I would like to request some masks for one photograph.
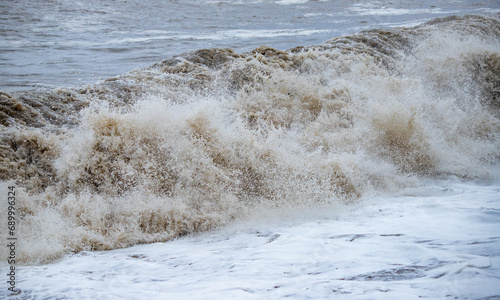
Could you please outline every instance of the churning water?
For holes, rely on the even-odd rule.
[[[161,13],[165,3],[149,2],[144,14],[130,14],[130,10],[141,8],[135,1],[89,5],[78,2],[37,2],[38,8],[50,14],[26,16],[34,10],[21,11],[19,2],[1,4],[14,12],[1,19],[21,25],[3,31],[2,54],[6,65],[0,75],[5,92],[0,93],[1,156],[0,175],[4,185],[14,184],[18,187],[19,237],[19,262],[27,264],[49,262],[69,252],[117,249],[139,244],[166,241],[191,233],[207,231],[238,221],[259,217],[317,210],[356,203],[367,197],[399,194],[450,179],[493,183],[499,179],[500,141],[500,24],[497,14],[438,17],[415,27],[393,27],[398,24],[430,18],[433,14],[444,13],[443,8],[406,8],[397,3],[378,11],[374,5],[343,3],[345,10],[324,10],[332,5],[329,1],[227,2],[205,3],[202,9],[191,2],[170,2],[172,13]],[[110,78],[91,85],[63,87],[94,78],[91,73]],[[282,10],[271,29],[262,22],[278,7]],[[158,62],[115,77],[109,76],[152,60]],[[39,36],[27,44],[18,42],[23,33]],[[374,15],[391,21],[374,28]],[[34,86],[59,86],[52,89],[24,90]],[[484,13],[495,11],[492,6],[476,9]],[[266,38],[273,47],[258,45]],[[188,47],[199,50],[182,53]],[[195,19],[190,11],[199,9]],[[366,26],[373,29],[356,32]],[[81,18],[73,17],[83,10]]]
[[[221,48],[230,48],[239,53],[265,45],[281,50],[301,45],[321,44],[333,37],[355,33],[365,29],[409,25],[452,14],[489,14],[498,13],[500,9],[497,1],[375,1],[363,2],[347,0],[334,1],[272,0],[225,0],[221,1],[205,0],[147,0],[90,0],[10,1],[2,0],[0,6],[0,89],[6,91],[24,90],[34,88],[53,88],[89,84],[138,68],[143,68],[172,56],[198,49]]]

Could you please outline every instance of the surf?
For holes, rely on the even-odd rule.
[[[150,66],[108,79],[99,84],[68,88],[0,93],[1,155],[0,174],[3,185],[16,184],[18,192],[20,262],[28,264],[49,262],[68,252],[122,248],[137,244],[167,241],[183,235],[211,230],[245,218],[250,219],[263,211],[299,211],[311,208],[355,203],[370,195],[396,194],[425,185],[430,181],[452,179],[490,182],[499,179],[500,131],[498,88],[500,84],[500,24],[497,18],[472,16],[438,18],[415,27],[371,30],[332,39],[320,45],[300,46],[284,51],[265,46],[243,53],[228,49],[203,49],[178,55]]]

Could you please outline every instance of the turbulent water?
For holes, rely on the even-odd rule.
[[[182,0],[106,0],[20,0],[14,1],[2,0],[0,6],[0,90],[15,91],[24,89],[69,87],[96,82],[138,68],[143,68],[171,56],[203,48],[230,48],[240,53],[265,45],[282,50],[301,45],[320,44],[333,37],[355,33],[365,29],[415,25],[438,17],[469,14],[494,14],[500,12],[500,6],[497,0],[422,0],[418,1],[386,0],[363,1],[341,0]]]
[[[271,215],[357,201],[361,196],[399,193],[434,180],[457,178],[485,182],[499,179],[500,145],[500,27],[499,18],[469,15],[439,18],[415,27],[375,29],[332,39],[323,44],[280,50],[265,46],[246,52],[214,48],[197,50],[92,85],[43,91],[0,92],[1,155],[0,176],[3,186],[17,185],[17,206],[21,218],[18,233],[20,246],[18,255],[21,262],[30,264],[50,261],[70,251],[115,249],[137,244],[164,241],[190,233],[204,231],[266,212]],[[2,205],[1,216],[6,216],[6,207]],[[0,249],[5,257],[7,248]]]

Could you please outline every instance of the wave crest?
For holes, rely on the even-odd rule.
[[[500,159],[499,78],[500,21],[478,16],[440,18],[413,28],[363,31],[355,35],[333,39],[322,45],[299,47],[285,51],[263,46],[241,55],[230,49],[204,49],[174,57],[142,70],[136,70],[96,85],[76,88],[0,94],[2,139],[0,173],[3,184],[14,181],[19,187],[21,260],[26,263],[49,261],[66,252],[87,249],[111,249],[141,243],[164,241],[186,234],[211,229],[262,211],[299,210],[335,203],[348,203],[368,194],[398,192],[428,180],[454,177],[485,180],[498,179],[498,163]]]

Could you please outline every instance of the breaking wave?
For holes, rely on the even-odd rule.
[[[242,55],[230,49],[203,49],[171,58],[144,69],[138,70],[90,86],[0,94],[1,153],[0,174],[3,188],[14,183],[17,187],[17,208],[21,218],[18,230],[20,258],[23,263],[43,263],[54,259],[69,251],[116,249],[140,243],[164,241],[186,234],[212,229],[266,210],[297,210],[339,203],[350,203],[365,195],[397,192],[437,179],[495,180],[499,178],[500,140],[500,24],[497,19],[478,16],[453,17],[432,20],[416,27],[364,31],[354,35],[335,38],[321,45],[298,47],[283,51],[264,46]],[[3,205],[2,218],[7,215]]]

